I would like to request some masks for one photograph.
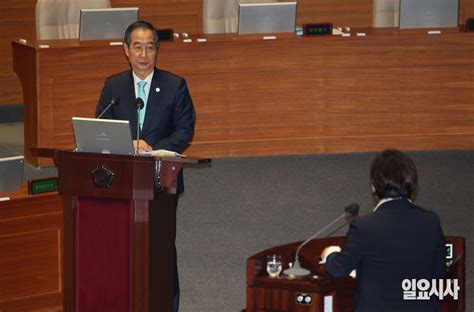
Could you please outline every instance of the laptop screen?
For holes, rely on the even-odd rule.
[[[133,155],[134,153],[132,138],[129,122],[125,120],[119,120],[103,119],[87,118],[73,117],[72,119],[74,135],[76,143],[76,151],[96,153],[110,154]]]

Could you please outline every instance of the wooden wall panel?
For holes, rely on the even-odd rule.
[[[27,229],[27,232],[15,234],[7,236],[0,236],[0,247],[3,252],[8,253],[8,259],[0,259],[0,285],[7,285],[11,286],[0,289],[0,302],[14,298],[45,294],[52,292],[61,292],[60,285],[60,271],[56,270],[51,276],[51,266],[58,268],[60,267],[60,251],[59,246],[60,240],[58,228],[32,231]],[[8,228],[21,227],[17,224],[9,224]],[[53,222],[53,220],[44,219],[43,222]],[[56,253],[50,253],[54,249]],[[55,279],[55,283],[50,282]]]
[[[373,0],[298,0],[297,24],[302,25],[306,23],[325,22],[332,22],[334,27],[342,26],[359,27],[370,27],[372,24],[372,16]]]
[[[44,195],[32,197],[21,195],[23,196],[13,196],[12,201],[0,203],[0,310],[10,312],[39,311],[56,311],[54,307],[60,307],[62,303],[62,238],[63,224],[62,217],[62,198],[58,195]]]
[[[29,40],[36,40],[35,10],[36,0],[0,0],[0,87],[0,105],[5,104],[10,104],[23,103],[22,92],[19,81],[12,68],[11,41],[21,38]],[[173,28],[178,32],[198,33],[202,33],[202,0],[111,0],[112,7],[125,7],[136,6],[140,8],[140,18],[150,21],[160,28]]]
[[[474,0],[460,0],[459,5],[460,5],[459,18],[459,23],[460,25],[464,25],[467,18],[474,18]]]
[[[472,112],[468,103],[472,100],[472,86],[468,86],[473,73],[472,62],[467,54],[459,51],[457,47],[465,48],[469,41],[458,42],[453,36],[453,47],[446,47],[444,61],[468,65],[460,70],[466,75],[462,82],[455,78],[458,71],[435,63],[440,61],[435,48],[423,51],[423,43],[431,44],[430,40],[424,42],[424,36],[415,36],[410,40],[420,43],[410,50],[410,43],[399,44],[398,39],[380,38],[351,39],[347,41],[332,38],[308,40],[296,43],[284,42],[243,44],[245,52],[232,54],[220,53],[223,47],[214,47],[216,54],[208,66],[202,67],[202,61],[185,60],[175,64],[175,54],[170,58],[161,58],[188,79],[195,102],[199,103],[197,128],[195,142],[188,153],[206,151],[226,156],[289,153],[335,152],[379,149],[390,145],[418,149],[424,146],[443,148],[453,148],[452,142],[432,139],[439,142],[435,145],[427,139],[429,133],[438,135],[447,132],[455,135],[459,129],[472,134]],[[408,124],[403,105],[404,100],[403,79],[416,91],[424,80],[435,103],[425,98],[410,99],[409,107],[416,107],[425,114],[414,124]],[[189,48],[189,53],[202,60],[206,52],[197,46]],[[211,86],[215,89],[214,97],[199,91],[206,90]],[[439,103],[445,98],[444,94],[453,94],[452,102]],[[457,142],[462,146],[473,146],[472,138],[464,142]],[[227,69],[229,75],[216,70],[217,65]],[[402,66],[401,55],[409,59],[407,66]],[[201,67],[203,73],[196,73],[190,68]],[[431,109],[432,104],[437,104],[444,111]],[[444,46],[445,38],[432,44]],[[426,70],[433,71],[435,76],[426,77]],[[440,81],[451,88],[441,89]],[[413,73],[414,63],[418,64],[419,70]],[[451,111],[448,106],[458,107]],[[306,46],[298,48],[293,45]]]
[[[185,44],[179,41],[163,43],[158,58],[159,67],[186,77],[197,111],[196,134],[187,154],[205,157],[216,157],[370,151],[392,146],[404,149],[461,149],[474,147],[474,84],[474,59],[470,56],[474,45],[474,33],[447,32],[440,36],[429,36],[423,31],[403,31],[399,33],[392,30],[375,31],[368,29],[366,37],[283,38],[273,41],[256,40],[255,37],[208,36],[208,42]],[[52,48],[43,50],[15,44],[19,72],[25,72],[22,60],[35,54],[38,59],[38,101],[26,107],[27,115],[37,121],[38,131],[24,132],[37,138],[38,146],[72,147],[73,141],[70,123],[71,116],[93,116],[103,79],[112,74],[128,68],[121,47],[111,47],[106,43],[50,42]],[[24,154],[32,162],[27,146]],[[34,113],[35,108],[42,113]]]
[[[2,0],[0,3],[0,87],[0,104],[11,104],[22,103],[22,93],[19,81],[12,68],[11,41],[21,38],[32,39],[36,39],[35,26],[35,6],[36,0]]]
[[[175,32],[186,32],[194,34],[202,33],[203,29],[203,0],[111,0],[112,7],[119,7],[136,6],[140,8],[139,18],[150,22],[159,28],[173,28]]]

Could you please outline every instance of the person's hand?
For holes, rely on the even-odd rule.
[[[334,252],[340,252],[341,250],[340,246],[327,246],[322,252],[320,258],[322,259],[320,263],[325,263],[328,255]]]
[[[137,140],[133,140],[133,142],[134,150],[137,151],[138,153],[145,152],[149,152],[153,150],[151,146],[147,144],[144,140],[139,140],[139,143]],[[138,147],[138,151],[137,150],[137,145]]]

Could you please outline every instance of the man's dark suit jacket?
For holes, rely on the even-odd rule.
[[[177,75],[155,68],[148,96],[145,118],[139,138],[147,142],[154,149],[165,149],[181,153],[187,147],[193,136],[195,123],[195,110],[185,80]],[[133,139],[136,139],[137,119],[137,111],[134,103],[136,98],[132,71],[128,70],[110,77],[106,79],[96,110],[96,116],[103,112],[114,96],[120,99],[119,105],[112,106],[101,118],[123,120],[130,121],[130,127]],[[178,178],[178,193],[183,192],[183,177],[181,171]]]
[[[330,275],[337,277],[346,276],[356,268],[356,292],[353,303],[354,311],[359,312],[400,312],[411,311],[415,312],[436,311],[440,309],[438,299],[433,296],[431,301],[403,301],[402,280],[407,279],[425,279],[430,280],[443,278],[445,271],[445,244],[439,218],[436,213],[428,211],[416,206],[406,199],[397,199],[383,203],[377,210],[355,220],[351,225],[347,234],[345,242],[340,253],[332,253],[327,257],[326,268]]]

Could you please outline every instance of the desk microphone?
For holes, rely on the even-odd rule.
[[[344,208],[344,213],[322,229],[303,242],[296,251],[294,263],[292,268],[287,269],[283,272],[285,275],[302,276],[310,275],[310,271],[301,267],[298,257],[300,249],[313,239],[319,235],[337,222],[341,219],[347,216],[354,217],[358,215],[359,209],[359,204],[354,203]]]
[[[106,107],[99,115],[97,118],[98,119],[100,119],[104,114],[106,112],[113,106],[118,105],[120,102],[120,98],[118,97],[112,97],[112,98],[110,102]]]
[[[138,154],[139,152],[140,131],[140,110],[144,107],[144,103],[142,99],[139,96],[135,101],[134,103],[137,109],[137,130],[136,134],[137,140],[137,147],[135,153]]]

